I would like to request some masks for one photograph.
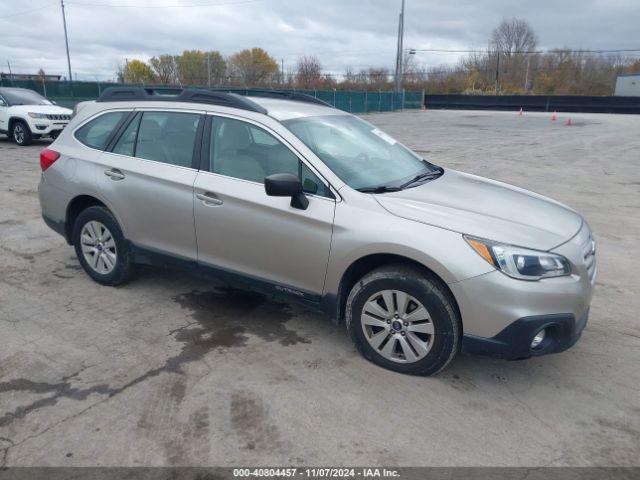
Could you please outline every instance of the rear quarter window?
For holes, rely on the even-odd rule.
[[[84,125],[75,132],[75,138],[85,145],[100,150],[105,150],[107,142],[111,134],[121,121],[130,112],[122,111],[117,112],[108,112],[90,121]]]

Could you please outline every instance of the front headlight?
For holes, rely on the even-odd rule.
[[[46,114],[33,112],[28,112],[28,115],[32,118],[38,119],[42,119],[47,118]]]
[[[543,278],[565,276],[571,273],[570,265],[567,259],[557,254],[497,243],[492,241],[464,235],[465,240],[472,248],[490,264],[510,277],[525,280],[539,280]]]

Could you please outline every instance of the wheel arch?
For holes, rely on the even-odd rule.
[[[28,121],[25,118],[17,116],[11,116],[9,119],[7,127],[7,131],[11,134],[13,129],[14,124],[17,122],[22,122],[31,132],[31,128]]]
[[[351,263],[342,274],[337,291],[335,295],[326,295],[324,300],[325,304],[325,309],[332,319],[337,323],[341,323],[344,321],[347,298],[353,287],[360,279],[370,272],[378,268],[388,265],[401,265],[414,267],[433,279],[439,283],[449,295],[455,308],[461,319],[460,310],[455,296],[445,281],[434,271],[422,263],[412,258],[400,254],[382,253],[373,253],[361,257]]]
[[[84,194],[83,195],[79,195],[73,198],[67,207],[65,221],[65,239],[69,245],[73,245],[73,238],[72,238],[75,222],[79,214],[86,209],[92,206],[101,206],[112,212],[104,202],[93,196]]]

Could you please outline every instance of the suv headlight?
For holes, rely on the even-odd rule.
[[[464,235],[465,240],[477,253],[498,270],[513,278],[524,280],[539,280],[543,278],[565,276],[571,273],[570,264],[566,258],[557,254],[497,243],[492,241]]]
[[[47,118],[47,115],[42,113],[28,112],[28,115],[32,118],[38,119],[42,119]]]

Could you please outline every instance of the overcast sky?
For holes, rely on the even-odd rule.
[[[402,0],[65,0],[73,72],[81,79],[113,79],[117,66],[127,58],[147,59],[159,53],[178,53],[186,49],[218,50],[225,56],[247,47],[260,46],[278,60],[283,59],[286,71],[293,69],[297,58],[302,55],[317,55],[326,71],[341,72],[348,66],[358,69],[373,66],[394,67],[398,12]],[[515,16],[527,20],[538,35],[540,48],[563,47],[597,49],[640,48],[640,0],[548,0],[526,1],[502,0],[406,0],[405,48],[471,49],[485,47],[491,31],[503,17]],[[7,59],[15,73],[33,73],[41,67],[48,73],[66,74],[66,66],[60,0],[0,0],[0,71],[7,71]],[[456,62],[456,54],[418,54],[416,60],[428,66]]]

